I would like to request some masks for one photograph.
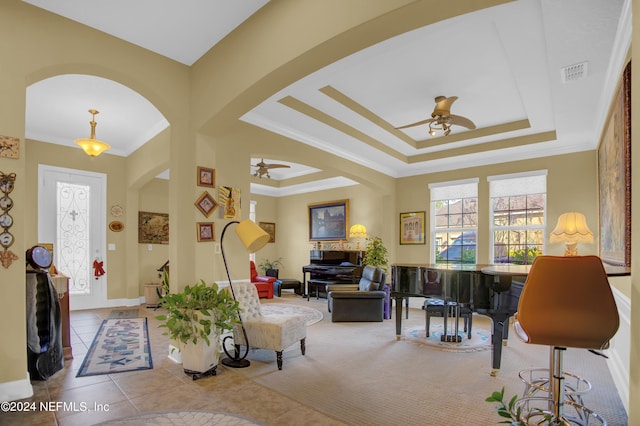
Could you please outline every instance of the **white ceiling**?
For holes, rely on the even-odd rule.
[[[246,122],[352,160],[394,177],[398,177],[592,149],[597,146],[607,109],[631,39],[631,0],[521,0],[454,18],[400,35],[330,65],[273,94],[241,118]],[[267,2],[262,0],[241,2],[202,0],[168,2],[161,8],[148,7],[154,0],[127,1],[69,0],[62,2],[24,0],[189,65]],[[75,137],[88,135],[90,117],[87,108],[99,109],[97,137],[111,143],[113,155],[127,155],[169,124],[150,103],[116,83],[84,76],[62,76],[39,82],[28,89],[26,137],[56,143],[72,144]],[[458,97],[451,112],[475,121],[477,131],[454,126],[449,137],[429,137],[426,125],[398,131],[393,128],[429,118],[438,95]],[[334,176],[327,182],[315,182],[312,187],[286,185],[286,179],[310,166],[292,163],[292,168],[272,170],[271,176],[279,185],[252,184],[252,190],[274,196],[354,183],[341,176]],[[561,68],[585,62],[586,78],[563,83]],[[264,162],[282,163],[276,157]]]

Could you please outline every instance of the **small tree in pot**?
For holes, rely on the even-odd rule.
[[[381,238],[377,236],[372,237],[367,237],[367,244],[365,248],[365,254],[362,263],[364,265],[368,265],[376,267],[381,267],[386,273],[388,268],[387,250],[383,243]]]
[[[168,329],[165,333],[180,349],[184,369],[187,374],[194,374],[194,379],[201,374],[210,374],[214,375],[222,349],[220,343],[220,336],[226,331],[232,330],[234,324],[239,323],[239,305],[231,293],[225,289],[220,289],[214,282],[210,287],[202,280],[197,284],[190,286],[186,286],[181,293],[166,293],[160,301],[160,306],[166,310],[166,314],[158,315],[157,319],[165,322],[158,327]]]

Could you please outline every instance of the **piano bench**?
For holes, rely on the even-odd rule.
[[[307,300],[309,300],[310,293],[312,288],[315,289],[315,293],[317,301],[319,298],[319,294],[320,290],[326,293],[326,285],[332,285],[336,284],[336,281],[327,280],[313,279],[308,279],[307,282],[309,289],[307,296]]]
[[[299,295],[303,295],[302,284],[299,280],[291,279],[279,279],[274,282],[274,291],[277,297],[281,297],[281,289],[294,289],[295,294]]]
[[[430,332],[430,316],[445,317],[445,303],[442,299],[428,298],[425,302],[422,308],[425,312],[426,318],[426,322],[425,326],[426,332],[426,336],[428,339]],[[471,339],[472,317],[473,313],[471,309],[467,307],[459,306],[459,317],[463,318],[464,322],[464,330],[467,334],[468,338]],[[454,310],[456,306],[456,302],[447,302],[447,308],[449,311],[446,316],[450,318],[454,317]]]

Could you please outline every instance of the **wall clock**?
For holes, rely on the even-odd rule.
[[[17,159],[19,156],[19,139],[14,137],[0,136],[0,157],[12,158]]]

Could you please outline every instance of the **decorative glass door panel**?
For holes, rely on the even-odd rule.
[[[54,246],[57,270],[72,278],[69,281],[69,291],[71,295],[87,295],[91,293],[90,270],[90,242],[89,238],[90,232],[90,204],[91,190],[90,186],[73,184],[64,182],[57,182],[57,204],[58,208],[57,221],[57,240]]]

